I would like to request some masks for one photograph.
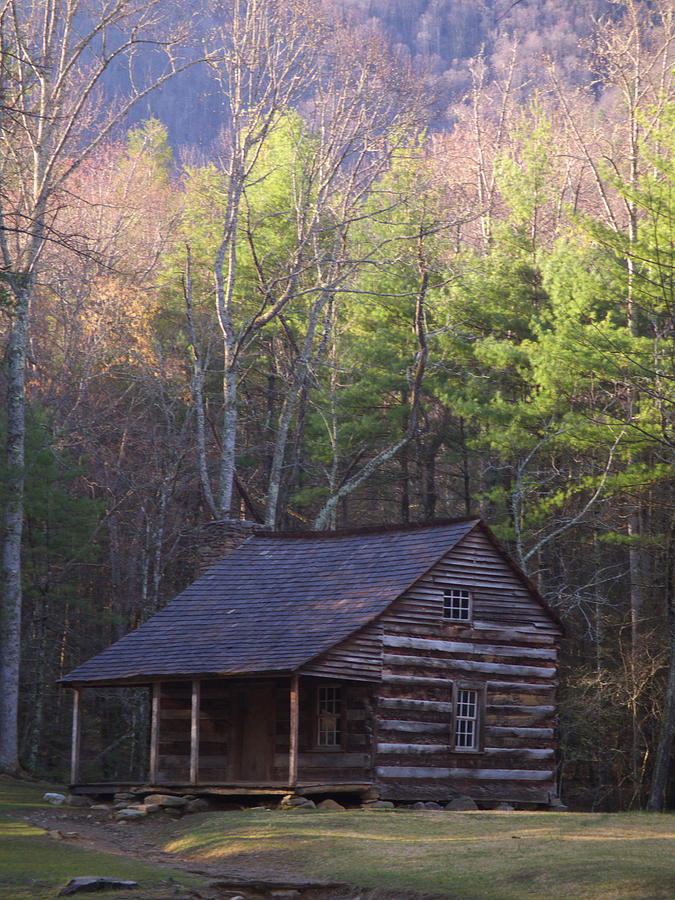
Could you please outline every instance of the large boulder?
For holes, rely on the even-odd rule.
[[[158,804],[150,804],[147,803],[139,805],[138,807],[133,807],[145,812],[147,815],[152,814],[160,812],[163,808]]]
[[[139,886],[137,882],[105,877],[93,876],[88,876],[84,877],[77,877],[70,880],[66,886],[59,891],[59,896],[67,896],[82,892],[95,892],[109,890],[127,890],[136,888]]]

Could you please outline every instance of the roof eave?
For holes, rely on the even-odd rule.
[[[80,689],[86,687],[104,687],[149,686],[158,682],[174,682],[211,679],[244,679],[282,677],[289,677],[297,671],[299,667],[293,668],[286,667],[278,669],[272,669],[229,671],[208,671],[190,672],[178,674],[154,673],[135,674],[116,678],[105,677],[97,678],[60,678],[56,683],[66,688]]]

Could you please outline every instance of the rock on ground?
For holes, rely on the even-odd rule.
[[[91,876],[85,877],[78,877],[71,879],[65,887],[60,890],[58,896],[67,896],[82,892],[95,892],[109,890],[121,890],[137,888],[139,886],[137,882],[120,880],[112,878]]]
[[[73,807],[86,808],[91,807],[94,802],[93,798],[83,795],[69,795],[67,802],[69,806]]]
[[[451,811],[470,811],[477,810],[478,807],[474,800],[466,796],[462,796],[450,801],[445,807],[446,810]]]
[[[173,795],[157,794],[153,794],[145,797],[143,802],[147,805],[158,805],[164,808],[171,808],[182,809],[187,805],[188,801],[186,798]]]
[[[322,801],[318,803],[317,808],[322,810],[339,811],[344,811],[345,807],[336,801],[331,798],[327,798]]]
[[[116,811],[115,816],[115,820],[119,822],[122,821],[138,820],[147,816],[147,812],[145,810],[138,808],[136,809],[126,808]]]
[[[391,801],[376,800],[374,801],[367,801],[363,803],[363,808],[371,810],[378,810],[395,809],[395,804]]]
[[[312,809],[316,808],[315,802],[305,797],[294,795],[285,795],[280,804],[280,809]]]

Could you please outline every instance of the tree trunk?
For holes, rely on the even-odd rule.
[[[666,808],[666,796],[675,736],[675,599],[672,594],[675,584],[675,560],[672,555],[675,548],[675,525],[672,525],[666,569],[668,575],[666,579],[666,589],[668,597],[668,604],[666,612],[669,630],[670,662],[663,706],[663,715],[649,797],[646,809],[657,812]]]
[[[223,389],[224,408],[222,426],[222,439],[218,501],[218,514],[223,517],[229,515],[231,509],[235,472],[238,415],[237,404],[237,367],[235,362],[227,362],[232,355],[232,349],[226,341],[226,364]]]
[[[192,348],[193,377],[192,382],[193,401],[195,406],[196,428],[198,460],[201,484],[205,502],[212,516],[216,518],[217,512],[208,471],[206,445],[206,418],[204,398],[204,367],[198,341],[194,322],[191,261],[191,253],[189,245],[186,249],[186,269],[184,283],[184,293],[190,341]]]
[[[324,352],[327,343],[331,317],[330,306],[326,318],[323,339],[314,353],[314,341],[320,317],[330,298],[330,294],[321,294],[317,300],[311,313],[302,350],[293,367],[294,375],[283,402],[278,423],[269,480],[265,524],[276,528],[278,517],[279,499],[282,485],[283,467],[291,424],[303,389],[306,385],[311,363]]]
[[[7,482],[5,491],[4,534],[2,557],[2,606],[0,620],[0,772],[17,772],[19,768],[18,749],[18,713],[19,691],[22,589],[21,578],[21,548],[24,513],[25,413],[25,368],[27,348],[31,285],[27,283],[16,294],[16,306],[8,345],[7,432],[6,450]]]
[[[675,732],[675,623],[671,614],[670,631],[670,663],[664,703],[664,710],[661,731],[656,753],[656,758],[650,793],[647,804],[647,810],[658,811],[665,809],[666,796]]]
[[[428,521],[432,520],[435,516],[438,497],[436,486],[436,456],[440,445],[440,441],[430,441],[427,447],[425,457],[424,480],[424,519]]]
[[[400,503],[400,518],[402,523],[408,523],[410,520],[410,486],[409,455],[408,453],[409,445],[405,445],[402,449],[399,457],[400,469],[400,474],[399,478],[401,490]],[[401,392],[401,406],[405,411],[407,400],[407,393],[405,390]],[[407,421],[404,413],[403,423],[404,427],[403,432],[406,433],[407,429]]]
[[[471,480],[469,458],[465,429],[465,421],[461,416],[459,422],[461,445],[462,467],[463,492],[464,506],[464,514],[467,516],[471,515]]]

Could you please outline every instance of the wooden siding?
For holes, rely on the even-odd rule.
[[[191,708],[192,685],[190,681],[183,682],[167,682],[160,685],[158,767],[157,779],[159,783],[166,782],[187,782],[189,778]]]
[[[384,665],[377,703],[376,775],[384,796],[401,800],[426,799],[443,801],[462,793],[482,801],[546,802],[554,789],[558,626],[479,528],[473,531],[381,617]],[[477,690],[484,699],[478,751],[453,750],[453,686]],[[473,594],[473,621],[459,624],[443,617],[443,588],[468,588]]]
[[[380,681],[382,673],[382,625],[378,622],[365,627],[355,635],[338,645],[300,669],[300,674],[339,679],[367,681]]]
[[[316,745],[316,690],[325,680],[302,678],[300,682],[300,722],[298,774],[301,781],[367,781],[373,777],[373,686],[369,684],[334,680],[343,687],[342,744],[335,748],[321,748]],[[200,685],[198,783],[220,784],[237,780],[238,758],[247,752],[240,744],[241,736],[235,732],[243,727],[234,708],[239,692],[255,682],[221,679],[203,679]],[[190,729],[192,684],[187,682],[163,682],[160,687],[158,762],[158,783],[188,782],[190,767]],[[271,679],[268,684],[275,701],[269,705],[274,712],[269,724],[274,733],[274,743],[269,780],[285,783],[288,777],[290,732],[290,695],[288,679]]]
[[[227,772],[230,744],[232,713],[232,700],[228,682],[223,679],[205,680],[201,682],[199,761],[198,780],[205,782],[216,782],[224,780]]]

